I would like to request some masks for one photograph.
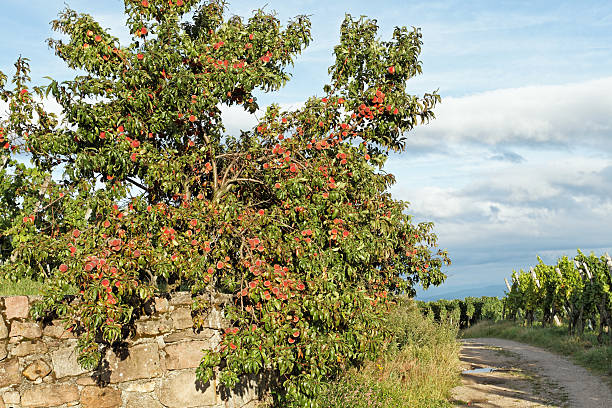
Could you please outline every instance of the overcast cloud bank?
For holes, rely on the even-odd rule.
[[[471,281],[484,285],[500,282],[515,269],[525,268],[537,262],[536,255],[541,254],[551,262],[564,254],[573,256],[578,248],[600,254],[612,249],[612,107],[612,77],[564,85],[502,89],[459,98],[446,98],[436,111],[437,119],[429,125],[415,129],[409,137],[408,153],[390,159],[387,170],[395,174],[398,181],[392,190],[395,197],[409,201],[416,220],[433,221],[442,246],[448,248],[454,263],[448,270],[448,287],[457,288]],[[443,288],[432,291],[443,293]]]
[[[609,151],[612,146],[612,77],[562,85],[535,86],[491,91],[463,97],[453,97],[443,98],[442,102],[436,109],[437,120],[415,131],[409,139],[410,146],[435,148],[441,144],[468,142],[483,145],[503,147],[519,146],[560,147],[571,148],[578,145],[588,146]]]

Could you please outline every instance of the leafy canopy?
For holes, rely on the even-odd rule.
[[[346,16],[323,95],[308,98],[301,107],[287,110],[276,104],[267,107],[256,128],[235,135],[225,132],[222,109],[236,104],[252,114],[258,110],[257,93],[277,90],[289,80],[288,68],[311,40],[310,19],[300,15],[284,26],[273,14],[258,10],[250,18],[224,17],[226,5],[222,0],[124,0],[132,41],[125,46],[91,17],[66,8],[51,25],[64,38],[48,40],[57,55],[79,73],[71,80],[34,88],[35,97],[21,78],[28,69],[27,61],[20,59],[13,91],[2,88],[3,98],[10,102],[10,115],[3,120],[3,136],[9,145],[2,157],[28,153],[37,172],[28,177],[28,194],[5,219],[15,220],[0,231],[10,241],[12,257],[4,263],[4,273],[52,278],[37,313],[56,313],[79,333],[79,360],[87,368],[99,364],[102,348],[121,339],[144,301],[157,292],[188,288],[194,295],[193,316],[195,327],[205,327],[211,306],[203,294],[222,293],[232,298],[223,311],[230,324],[217,348],[205,352],[197,374],[204,382],[214,375],[226,386],[234,386],[245,373],[271,372],[280,379],[275,399],[285,405],[309,406],[322,381],[381,352],[385,342],[384,320],[394,295],[414,292],[414,284],[437,285],[443,281],[442,265],[449,262],[445,251],[438,250],[431,223],[412,224],[406,203],[393,199],[388,190],[395,178],[381,170],[390,151],[404,151],[406,133],[418,124],[429,121],[439,97],[435,92],[419,97],[407,93],[406,80],[420,73],[421,31],[396,27],[389,42],[378,39],[376,20]],[[43,110],[43,94],[61,105],[62,121]],[[20,176],[15,172],[0,183],[7,192]],[[74,292],[81,301],[75,303],[69,295]]]

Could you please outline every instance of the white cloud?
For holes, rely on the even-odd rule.
[[[493,146],[500,145],[555,145],[564,146],[578,144],[604,148],[612,148],[612,77],[577,83],[553,86],[535,86],[497,90],[459,98],[447,97],[435,110],[437,119],[425,126],[415,129],[408,141],[412,145],[434,147],[441,144],[468,142]]]
[[[226,106],[221,107],[223,123],[224,123],[227,132],[232,135],[239,136],[241,130],[250,130],[257,124],[259,116],[260,117],[264,115],[258,111],[255,115],[248,112],[241,106],[234,105],[230,107]]]
[[[232,135],[240,135],[240,130],[248,131],[253,129],[257,124],[260,119],[264,116],[266,108],[265,106],[256,111],[254,114],[245,111],[243,107],[239,105],[227,106],[223,104],[220,108],[222,113],[222,119],[228,133]],[[299,109],[304,104],[301,102],[299,103],[291,103],[279,104],[281,111],[287,111]]]
[[[467,228],[481,229],[484,222],[490,225],[497,224],[501,227],[525,231],[525,227],[540,223],[549,224],[558,217],[564,217],[569,212],[580,211],[583,215],[596,213],[603,214],[612,203],[610,192],[612,188],[612,181],[606,178],[612,164],[610,160],[592,157],[564,157],[561,153],[546,159],[519,164],[512,163],[501,165],[496,162],[482,162],[480,167],[474,166],[470,177],[463,177],[457,181],[457,185],[435,185],[412,187],[409,178],[398,178],[398,184],[394,189],[395,196],[410,201],[412,210],[422,218],[440,220],[439,224],[456,223],[466,227],[466,221],[473,224]],[[464,239],[464,233],[457,239]],[[449,167],[453,167],[452,161]]]
[[[441,246],[448,249],[454,264],[445,270],[451,276],[448,290],[474,281],[482,285],[503,283],[503,277],[510,275],[512,269],[524,268],[537,262],[536,255],[542,254],[547,262],[554,262],[552,255],[566,254],[572,256],[578,248],[599,253],[612,247],[610,236],[612,205],[612,159],[591,149],[551,150],[523,147],[517,150],[524,161],[492,160],[489,147],[463,143],[457,145],[452,155],[433,154],[413,158],[405,155],[392,157],[386,169],[397,176],[397,183],[392,190],[394,197],[411,202],[408,211],[416,222],[432,221]]]

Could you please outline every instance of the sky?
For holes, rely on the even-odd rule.
[[[228,2],[228,15],[250,16],[254,9],[274,10],[282,23],[302,13],[311,17],[313,40],[291,70],[293,78],[285,88],[273,94],[259,95],[260,104],[275,102],[285,105],[298,104],[312,95],[321,95],[339,36],[339,26],[346,13],[356,16],[365,15],[378,21],[380,38],[388,40],[395,26],[419,27],[423,33],[422,75],[407,82],[409,91],[417,95],[437,90],[443,101],[435,110],[437,119],[408,133],[407,151],[392,156],[384,169],[398,178],[391,191],[395,198],[411,202],[409,211],[415,222],[433,221],[440,246],[448,250],[453,264],[445,269],[449,279],[440,287],[417,293],[421,299],[466,295],[501,295],[513,270],[526,269],[537,263],[537,255],[550,264],[563,255],[575,255],[577,248],[598,254],[612,251],[612,3],[608,1],[386,1],[320,1],[238,0]],[[46,83],[44,76],[67,80],[72,74],[46,45],[45,39],[56,36],[48,24],[66,4],[79,12],[88,13],[126,43],[129,37],[123,26],[123,1],[1,0],[3,13],[0,17],[0,70],[10,75],[14,61],[20,55],[31,59],[33,82]],[[229,132],[251,127],[256,120],[236,109],[225,112]]]

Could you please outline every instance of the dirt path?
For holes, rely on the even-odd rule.
[[[457,407],[507,408],[532,407],[612,408],[612,392],[607,385],[584,369],[559,356],[535,347],[512,341],[492,338],[462,339],[461,359],[463,370],[476,370],[476,372],[463,372],[462,377],[462,385],[452,389],[452,396]]]

